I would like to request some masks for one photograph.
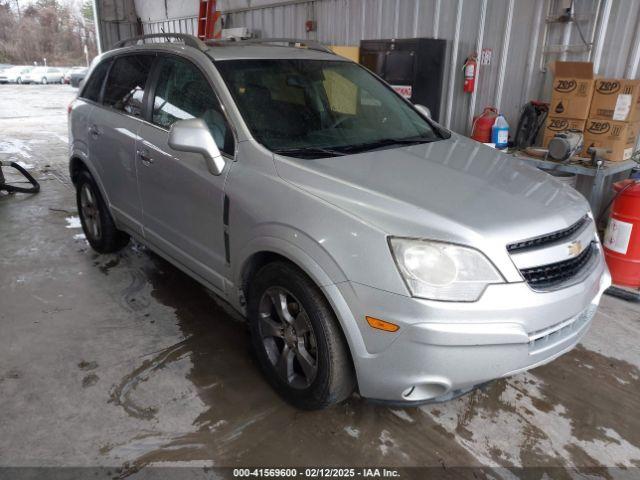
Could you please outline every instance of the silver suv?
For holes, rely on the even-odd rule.
[[[117,252],[132,236],[222,297],[248,319],[255,353],[267,379],[282,396],[299,408],[317,409],[342,401],[356,390],[365,398],[405,405],[450,399],[480,384],[544,364],[573,348],[586,332],[610,279],[587,201],[573,189],[507,155],[449,131],[430,119],[426,108],[412,105],[369,71],[319,45],[274,41],[205,44],[192,36],[160,35],[175,42],[145,43],[149,36],[101,55],[70,108],[70,173],[77,190],[78,209],[88,242],[98,252]]]

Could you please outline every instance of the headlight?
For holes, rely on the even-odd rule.
[[[482,253],[475,249],[447,243],[415,239],[395,238],[390,238],[390,246],[397,265],[413,297],[444,301],[475,301],[479,299],[488,284],[504,283],[503,278],[491,263]]]

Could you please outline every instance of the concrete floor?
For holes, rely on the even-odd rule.
[[[531,465],[556,472],[556,466],[586,472],[591,467],[623,467],[601,475],[640,474],[640,306],[606,296],[590,331],[580,347],[551,364],[503,381],[444,404],[401,410],[373,406],[356,397],[331,410],[311,413],[296,411],[280,400],[262,378],[248,351],[247,330],[201,286],[140,246],[131,244],[119,255],[98,255],[89,248],[78,225],[73,191],[66,170],[66,107],[75,93],[69,86],[0,86],[0,159],[18,159],[41,179],[42,193],[32,196],[19,194],[0,198],[0,466],[116,466],[126,474],[148,465],[298,465],[484,466],[512,468]]]

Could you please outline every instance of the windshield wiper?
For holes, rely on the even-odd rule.
[[[295,157],[300,155],[309,156],[344,156],[346,153],[328,147],[310,146],[304,147],[298,147],[278,148],[273,150],[273,152],[279,154],[287,156],[293,156]]]
[[[388,146],[399,145],[413,145],[432,142],[438,140],[425,137],[407,137],[405,138],[385,138],[372,142],[336,147],[337,148],[344,152],[360,152]]]

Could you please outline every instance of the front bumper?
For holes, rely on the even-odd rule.
[[[582,282],[554,292],[533,292],[525,282],[489,286],[479,301],[471,303],[434,302],[395,294],[351,282],[344,282],[327,291],[329,297],[338,293],[345,302],[332,302],[343,324],[354,321],[358,329],[351,328],[347,333],[357,374],[360,393],[363,397],[392,402],[415,403],[452,397],[479,384],[536,367],[552,360],[573,348],[587,331],[604,290],[610,286],[611,278],[601,254],[595,268]],[[371,329],[364,319],[368,315],[398,324],[401,328],[395,334]]]

